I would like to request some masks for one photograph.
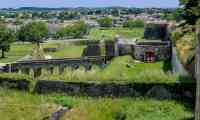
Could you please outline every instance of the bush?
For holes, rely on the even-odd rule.
[[[59,38],[67,38],[65,37],[70,38],[81,38],[87,33],[88,29],[88,28],[85,22],[83,21],[79,21],[77,22],[76,22],[71,25],[60,29],[56,32],[56,36],[54,37]]]
[[[113,23],[113,22],[112,18],[108,17],[103,17],[105,18],[100,19],[97,21],[101,27],[112,27]]]
[[[126,22],[125,22],[123,26],[129,28],[138,28],[136,27],[143,28],[144,26],[144,21],[139,19],[135,20],[129,20]]]
[[[29,76],[20,74],[12,73],[0,73],[0,81],[3,80],[22,80],[31,81],[32,80]]]
[[[0,85],[1,87],[12,88],[23,90],[29,90],[30,88],[31,78],[25,75],[21,75],[13,73],[1,73],[0,76]]]

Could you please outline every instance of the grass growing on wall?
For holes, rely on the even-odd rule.
[[[52,74],[44,70],[42,76],[38,79],[49,80],[62,80],[75,82],[86,81],[97,81],[101,82],[122,81],[132,82],[151,83],[167,83],[178,82],[179,80],[179,76],[171,73],[169,64],[163,61],[152,63],[148,63],[140,62],[133,60],[131,56],[125,56],[121,57],[118,57],[112,60],[112,62],[102,69],[96,66],[93,66],[92,70],[88,71],[87,71],[82,67],[81,67],[77,70],[72,70],[69,68],[65,69],[65,71],[61,76],[59,73],[58,69],[55,69],[54,73]]]
[[[190,111],[190,105],[188,102],[186,107],[185,105],[178,102],[171,100],[165,101],[161,101],[153,99],[139,98],[114,98],[116,99],[108,98],[100,98],[78,97],[69,97],[71,96],[52,94],[40,95],[17,91],[5,89],[0,88],[0,93],[0,118],[3,120],[46,120],[60,105],[65,106],[71,107],[71,110],[63,116],[61,120],[150,120],[148,119],[155,120],[182,120],[191,119],[193,115],[192,111]]]
[[[107,40],[111,40],[115,38],[116,36],[117,35],[118,35],[123,38],[132,38],[130,39],[137,38],[142,38],[144,33],[144,28],[136,28],[132,29],[124,28],[115,28],[105,29],[95,28],[91,30],[89,36],[90,39],[93,40],[100,40],[104,39]]]

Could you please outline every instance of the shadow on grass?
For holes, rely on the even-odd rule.
[[[180,120],[194,120],[196,118],[193,117],[191,118],[185,118]]]
[[[165,60],[164,63],[163,68],[164,72],[167,72],[172,70],[171,61],[169,60]]]

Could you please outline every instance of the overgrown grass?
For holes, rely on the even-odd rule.
[[[123,81],[131,82],[152,83],[166,83],[179,82],[179,76],[171,73],[169,64],[165,64],[167,63],[163,61],[153,63],[149,63],[139,62],[132,59],[132,57],[128,56],[124,56],[122,57],[118,57],[112,60],[110,64],[109,64],[104,68],[102,69],[96,66],[93,66],[92,70],[88,71],[87,71],[82,67],[81,67],[77,70],[73,70],[69,68],[65,69],[64,73],[60,76],[58,69],[55,69],[54,73],[52,74],[44,70],[42,76],[38,79],[51,80],[62,80],[75,82],[86,81],[97,81],[102,82]]]
[[[155,120],[181,120],[185,119],[190,118],[192,117],[192,113],[186,110],[186,108],[182,105],[174,101],[161,101],[150,99],[140,98],[134,99],[128,98],[124,98],[126,99],[100,99],[94,100],[92,99],[88,101],[84,102],[83,102],[78,106],[74,107],[71,111],[65,114],[61,120],[150,120],[148,119]]]
[[[103,29],[95,28],[91,30],[89,36],[90,39],[95,40],[103,40],[101,39],[108,40],[113,40],[116,36],[117,35],[118,35],[123,38],[141,38],[143,37],[144,29],[145,28],[136,28],[132,29],[124,28],[117,28]]]
[[[154,99],[140,98],[114,98],[116,99],[108,98],[99,98],[77,97],[71,97],[64,95],[50,94],[52,95],[40,95],[17,91],[5,89],[0,89],[0,118],[3,120],[44,120],[48,118],[60,105],[73,108],[65,114],[61,120],[126,120],[150,120],[148,119],[155,120],[186,120],[193,117],[193,111],[190,111],[190,105],[191,104],[187,103],[188,106],[183,106],[185,105],[172,100],[166,101],[159,101]]]
[[[58,105],[57,105],[54,103],[53,102],[49,96],[32,95],[32,94],[24,92],[20,92],[12,90],[2,89],[0,89],[0,102],[1,100],[0,107],[0,118],[3,120],[42,120],[46,117],[47,117],[57,109]]]

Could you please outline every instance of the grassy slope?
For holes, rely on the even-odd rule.
[[[135,99],[127,98],[123,98],[125,99],[100,99],[94,100],[94,99],[83,102],[78,106],[74,107],[70,112],[65,114],[61,120],[126,120],[150,120],[148,119],[155,120],[181,120],[185,119],[190,118],[192,117],[192,113],[186,110],[186,108],[182,105],[174,101],[161,101],[150,99],[139,98]]]
[[[179,79],[178,75],[173,75],[169,72],[170,68],[169,63],[167,66],[164,61],[153,63],[149,63],[137,62],[133,60],[130,56],[125,56],[121,57],[118,57],[114,59],[113,60],[110,64],[103,69],[98,68],[97,66],[93,66],[92,70],[88,71],[86,71],[81,67],[80,69],[73,71],[75,70],[66,69],[64,73],[61,76],[57,70],[55,70],[54,74],[48,74],[50,73],[44,71],[43,74],[40,79],[56,80],[77,81],[85,81],[92,80],[92,81],[96,80],[100,82],[120,81],[139,82],[156,83],[160,83],[177,82]]]
[[[69,113],[66,113],[62,120],[121,120],[120,117],[126,117],[126,120],[150,120],[148,119],[155,120],[182,120],[187,118],[191,118],[193,116],[192,112],[187,109],[184,105],[177,102],[171,100],[169,101],[160,101],[152,99],[137,98],[122,98],[118,99],[104,98],[98,98],[76,97],[71,97],[64,95],[58,95],[54,94],[50,95],[39,95],[16,91],[4,89],[0,89],[0,118],[3,120],[42,120],[47,117],[56,110],[59,105],[70,106],[73,108]]]
[[[93,28],[95,29],[92,29],[89,35],[89,38],[93,40],[100,40],[104,39],[107,40],[111,40],[117,35],[118,35],[123,38],[142,38],[144,32],[144,28],[136,28],[132,29],[122,28],[116,28],[106,29],[102,29],[102,30],[98,28]],[[104,36],[104,38],[101,37]]]
[[[0,102],[1,100],[0,107],[0,118],[3,120],[41,120],[46,117],[47,117],[53,112],[57,109],[58,106],[54,103],[52,101],[50,98],[51,97],[45,96],[33,95],[28,93],[22,92],[18,92],[5,89],[0,89]]]

